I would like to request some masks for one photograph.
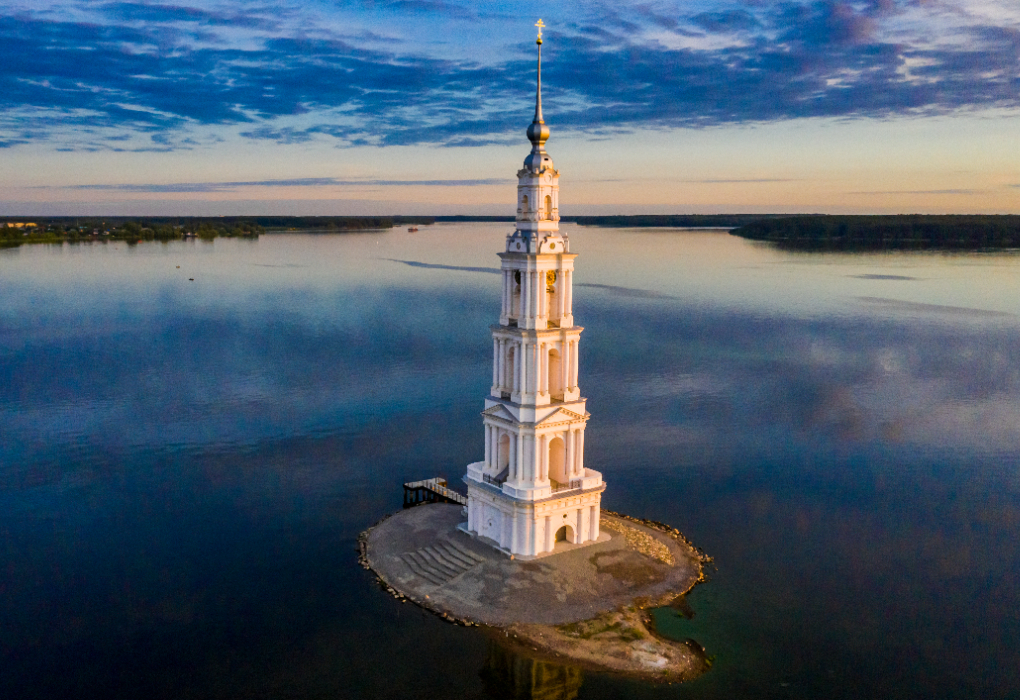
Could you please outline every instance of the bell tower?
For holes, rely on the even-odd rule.
[[[494,352],[492,386],[483,411],[485,460],[468,465],[465,481],[468,486],[468,522],[461,528],[511,555],[527,559],[552,553],[560,541],[577,546],[598,540],[601,493],[606,487],[599,472],[584,467],[584,430],[589,416],[578,386],[578,347],[582,328],[574,325],[572,283],[575,255],[570,252],[569,239],[559,232],[559,174],[544,146],[551,133],[542,116],[541,71],[542,23],[539,19],[537,86],[535,116],[526,133],[533,147],[518,173],[516,225],[500,254],[502,276],[500,323],[491,327]]]

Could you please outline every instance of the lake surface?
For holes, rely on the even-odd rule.
[[[709,581],[690,594],[688,617],[667,609],[657,614],[663,631],[697,640],[715,660],[710,673],[687,685],[657,686],[529,660],[501,648],[478,630],[455,627],[388,597],[356,563],[356,534],[401,504],[401,482],[444,474],[456,488],[465,466],[484,451],[480,411],[492,375],[489,325],[498,321],[498,257],[509,224],[450,224],[403,231],[332,235],[284,234],[206,242],[32,246],[0,251],[0,697],[328,698],[735,698],[1016,698],[1020,689],[1020,258],[1012,254],[797,254],[715,232],[565,228],[577,258],[574,299],[582,334],[580,384],[592,416],[586,435],[586,460],[607,479],[604,507],[673,524],[716,559]]]

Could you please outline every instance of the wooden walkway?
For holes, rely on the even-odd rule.
[[[433,503],[437,502],[467,505],[467,497],[448,488],[446,479],[436,478],[406,483],[403,485],[404,491],[404,508],[409,508],[424,503]]]

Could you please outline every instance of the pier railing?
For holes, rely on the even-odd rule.
[[[408,482],[403,485],[404,491],[404,509],[424,503],[442,502],[467,505],[467,498],[463,495],[448,488],[446,479],[436,478],[413,482]]]

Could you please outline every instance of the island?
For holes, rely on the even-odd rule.
[[[674,641],[656,633],[650,610],[678,602],[704,578],[711,559],[676,530],[665,525],[602,510],[603,542],[581,546],[558,542],[555,554],[524,560],[511,557],[457,528],[462,521],[462,506],[446,503],[425,503],[390,515],[358,536],[360,564],[374,573],[382,587],[397,600],[418,606],[451,623],[480,628],[514,650],[575,666],[662,682],[690,681],[710,668],[710,658],[695,640]]]

